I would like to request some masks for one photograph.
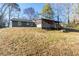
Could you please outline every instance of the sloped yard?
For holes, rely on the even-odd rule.
[[[49,31],[36,28],[3,28],[5,29],[0,29],[0,55],[33,55],[31,56],[36,55],[79,55],[79,33],[77,32],[70,32],[66,33],[58,31],[53,30]]]

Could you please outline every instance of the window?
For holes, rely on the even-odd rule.
[[[30,25],[31,24],[27,22],[26,25]]]
[[[21,26],[23,24],[20,22],[18,22],[18,25]]]
[[[33,23],[31,23],[31,26],[33,26]]]

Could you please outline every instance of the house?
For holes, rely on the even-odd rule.
[[[13,18],[11,21],[11,27],[36,27],[36,25],[32,20],[20,19]]]
[[[12,25],[10,26],[15,27],[35,27],[45,29],[58,29],[62,28],[60,24],[59,25],[59,21],[52,20],[41,18],[42,19],[32,20],[20,19],[16,19],[14,18],[10,21],[12,21]]]
[[[59,23],[61,22],[53,20],[48,19],[40,18],[42,19],[35,20],[35,21],[37,28],[50,29],[61,29],[62,27]]]

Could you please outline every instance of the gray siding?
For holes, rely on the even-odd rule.
[[[18,26],[18,22],[16,21],[12,21],[12,27],[14,27]]]
[[[12,21],[12,27],[36,27],[36,24],[33,22],[28,22],[16,21]]]
[[[51,29],[56,27],[56,24],[55,23],[51,24],[45,23],[47,22],[42,21],[42,28]]]

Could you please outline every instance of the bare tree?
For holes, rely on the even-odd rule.
[[[62,14],[63,8],[62,10],[61,4],[55,4],[56,8],[55,9],[56,14],[55,12],[56,17],[55,15],[56,19],[57,17],[58,22],[60,21],[60,16],[64,16]],[[58,24],[59,24],[60,23],[58,23]]]
[[[24,9],[24,14],[26,14],[29,18],[31,21],[33,19],[35,12],[34,8],[31,7],[29,8]]]
[[[66,13],[68,21],[67,21],[69,25],[70,21],[70,4],[68,3],[64,6],[66,6]]]
[[[78,11],[78,9],[77,4],[73,3],[72,4],[72,15],[71,15],[74,22],[75,25],[76,18]]]
[[[18,9],[19,7],[20,6],[16,3],[5,3],[2,5],[1,12],[1,16],[3,16],[8,8],[9,12],[8,15],[9,13],[9,20],[8,27],[10,25],[11,15],[12,10],[14,9]],[[4,11],[3,9],[4,7]]]

